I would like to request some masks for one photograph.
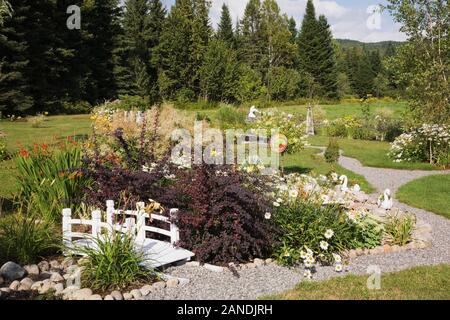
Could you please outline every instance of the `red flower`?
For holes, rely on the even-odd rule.
[[[24,158],[29,158],[30,155],[28,151],[24,149],[22,149],[19,151],[19,155]]]

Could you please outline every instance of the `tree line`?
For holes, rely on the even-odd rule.
[[[9,0],[12,10],[11,16],[5,16],[0,31],[0,111],[4,114],[30,114],[43,111],[54,113],[67,113],[84,112],[87,104],[92,105],[124,95],[134,95],[146,98],[151,104],[165,100],[240,103],[256,100],[267,101],[276,100],[280,101],[300,98],[337,100],[346,95],[395,95],[398,91],[384,67],[383,57],[394,53],[392,47],[384,53],[358,48],[342,49],[332,36],[330,26],[325,16],[316,14],[313,1],[308,0],[304,20],[298,28],[294,19],[281,12],[276,0],[249,0],[242,17],[233,25],[229,9],[224,3],[218,28],[214,29],[209,18],[210,0],[177,0],[169,12],[159,0],[126,0],[123,6],[116,0]],[[71,4],[81,7],[81,30],[70,30],[66,27],[67,9]]]

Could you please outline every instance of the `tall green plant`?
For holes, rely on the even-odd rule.
[[[144,269],[142,265],[146,262],[146,258],[143,253],[139,252],[135,249],[133,236],[129,234],[123,234],[116,231],[111,234],[106,234],[101,238],[96,238],[92,240],[95,245],[92,247],[82,247],[77,250],[84,254],[86,258],[82,260],[81,264],[83,268],[82,275],[82,282],[87,283],[91,288],[100,290],[113,289],[121,289],[133,284],[141,280],[147,280],[156,278],[153,271]]]
[[[33,150],[21,150],[16,162],[18,172],[17,181],[20,187],[20,191],[18,197],[21,203],[26,206],[28,213],[50,220],[59,220],[61,210],[66,207],[70,207],[75,210],[83,187],[87,182],[81,171],[82,163],[82,153],[80,148],[76,146],[72,146],[68,143],[64,147],[56,149],[49,149],[47,145],[35,146]]]
[[[12,260],[20,264],[26,264],[35,263],[44,256],[55,253],[60,248],[61,240],[53,225],[47,222],[41,220],[37,220],[33,217],[26,217],[19,213],[0,219],[0,263]]]

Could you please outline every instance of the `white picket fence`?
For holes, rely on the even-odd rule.
[[[132,234],[135,240],[135,245],[137,249],[143,251],[148,259],[148,266],[153,268],[162,266],[183,260],[189,260],[194,254],[187,250],[174,246],[180,240],[179,229],[171,219],[178,213],[178,209],[170,209],[170,217],[154,214],[149,214],[145,212],[145,203],[137,203],[137,210],[118,210],[114,208],[114,201],[110,200],[106,202],[106,221],[102,221],[102,213],[98,210],[92,211],[92,220],[78,219],[73,219],[71,209],[63,209],[63,219],[62,223],[63,239],[65,247],[69,248],[72,253],[77,253],[77,248],[81,246],[86,246],[95,247],[95,241],[92,239],[101,239],[102,235],[106,232],[111,234],[115,231]],[[72,232],[74,225],[91,227],[90,233]],[[148,232],[163,235],[170,239],[170,241],[165,241],[157,240],[147,236]],[[168,229],[156,227],[149,225],[154,221],[159,221],[167,224]]]

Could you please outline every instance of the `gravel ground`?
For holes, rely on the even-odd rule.
[[[151,293],[146,299],[174,299],[201,300],[218,299],[222,300],[235,299],[256,299],[261,296],[285,291],[292,288],[303,279],[303,268],[290,269],[275,265],[271,265],[239,271],[239,277],[227,270],[222,273],[217,273],[198,267],[185,266],[169,268],[166,273],[177,277],[189,279],[189,283],[177,288],[169,288],[156,292]],[[395,207],[412,212],[419,218],[430,224],[433,229],[433,247],[426,249],[395,253],[367,256],[362,256],[352,260],[342,274],[337,274],[332,267],[318,267],[314,276],[314,280],[323,280],[348,274],[366,274],[369,266],[378,266],[382,273],[399,271],[413,267],[425,265],[435,265],[445,263],[450,264],[450,220],[426,211],[395,202]],[[341,156],[340,163],[343,167],[365,176],[368,181],[380,191],[389,188],[393,191],[397,190],[401,185],[415,179],[429,175],[448,172],[418,171],[411,171],[371,168],[364,167],[356,160]]]
[[[386,189],[390,189],[395,194],[399,187],[409,182],[426,176],[442,174],[450,174],[450,170],[433,171],[413,170],[402,170],[378,168],[365,167],[357,160],[352,158],[341,156],[339,162],[340,165],[347,169],[364,176],[369,183],[376,188],[378,192],[382,192]]]

